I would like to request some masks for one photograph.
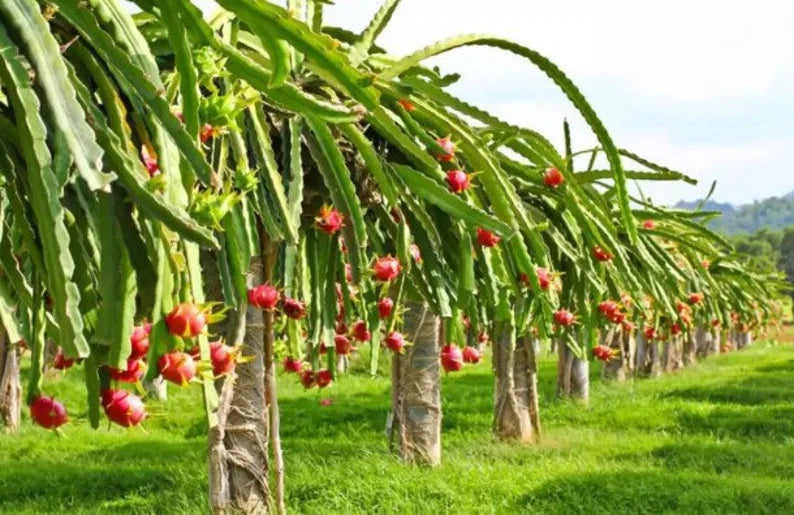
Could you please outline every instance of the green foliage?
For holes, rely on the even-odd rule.
[[[88,344],[83,332],[83,324],[79,309],[79,292],[75,284],[71,281],[74,270],[74,262],[69,251],[69,236],[65,226],[63,207],[59,200],[56,178],[52,171],[51,154],[46,144],[47,130],[39,114],[40,102],[28,79],[26,69],[18,54],[19,50],[10,39],[4,28],[0,24],[0,45],[3,49],[0,61],[0,79],[11,86],[10,100],[17,114],[17,126],[20,131],[18,143],[27,167],[24,176],[19,164],[15,166],[19,178],[27,177],[23,182],[36,222],[36,228],[44,259],[44,270],[37,271],[43,276],[46,269],[46,284],[55,302],[55,315],[59,328],[59,343],[68,354],[77,357],[86,357],[89,353]]]
[[[781,197],[772,197],[736,207],[730,204],[711,203],[705,206],[709,209],[714,209],[722,212],[722,216],[714,219],[709,223],[710,227],[725,234],[734,235],[752,233],[763,229],[780,230],[794,224],[794,195],[788,194]],[[692,203],[679,202],[677,206],[684,207],[692,206]]]
[[[751,268],[767,273],[772,273],[778,270],[778,262],[781,258],[781,249],[782,233],[772,231],[765,229],[754,234],[735,236],[732,240],[735,250],[744,258]]]
[[[39,8],[35,0],[10,0],[3,2],[0,9],[4,10],[23,42],[24,50],[35,69],[37,83],[41,86],[55,126],[60,131],[68,146],[80,174],[92,190],[106,189],[113,176],[102,172],[102,149],[95,143],[93,130],[86,120],[85,113],[77,101],[74,86],[69,78],[66,64],[60,57],[60,46],[50,31],[46,20],[39,12]],[[9,47],[8,52],[15,51]]]
[[[638,308],[629,315],[637,322],[679,319],[675,304],[697,290],[707,297],[694,322],[701,324],[737,311],[743,323],[762,324],[773,314],[772,300],[782,283],[773,275],[745,266],[722,237],[702,224],[713,215],[669,210],[629,196],[626,179],[692,181],[689,177],[618,147],[579,88],[551,60],[528,48],[491,36],[457,36],[399,59],[373,44],[399,2],[387,1],[361,36],[341,30],[322,31],[322,1],[289,1],[288,10],[267,1],[218,0],[227,11],[206,20],[190,0],[138,1],[146,13],[132,18],[116,0],[52,0],[54,8],[41,12],[34,0],[12,0],[0,9],[0,148],[2,229],[12,236],[0,241],[0,269],[9,283],[0,308],[28,331],[36,358],[27,394],[39,394],[45,341],[54,338],[72,356],[91,357],[85,386],[94,427],[97,423],[97,379],[104,367],[124,364],[132,323],[152,320],[149,379],[157,375],[154,365],[162,353],[198,344],[207,423],[215,425],[217,397],[209,367],[209,334],[188,341],[169,334],[162,319],[176,303],[213,301],[245,313],[250,266],[267,250],[267,279],[309,307],[305,321],[276,319],[275,338],[318,368],[320,343],[329,343],[328,362],[333,369],[333,321],[367,320],[372,337],[369,347],[370,373],[378,373],[380,324],[374,304],[391,288],[397,299],[426,300],[446,322],[448,339],[461,338],[461,315],[467,315],[485,331],[518,321],[517,335],[536,330],[543,339],[555,332],[551,313],[560,307],[576,311],[587,339],[564,335],[578,356],[585,356],[601,324],[595,307],[600,300],[628,295]],[[566,123],[563,151],[531,128],[510,125],[445,91],[457,78],[423,66],[424,59],[466,45],[484,45],[521,56],[545,73],[579,110],[601,146],[575,153]],[[395,287],[371,279],[370,265],[377,256],[398,255],[403,272]],[[446,182],[450,171],[474,172],[475,186],[455,193]],[[339,234],[316,223],[329,201],[342,217]],[[538,265],[562,276],[562,287],[543,291],[535,276]],[[499,244],[475,243],[474,235],[487,228],[503,239]],[[610,169],[593,170],[594,157],[603,151]],[[565,184],[550,184],[544,176],[557,167]],[[578,170],[574,156],[591,154],[587,169]],[[72,121],[80,134],[64,133]],[[228,338],[242,342],[242,329]],[[343,279],[349,264],[352,285]]]

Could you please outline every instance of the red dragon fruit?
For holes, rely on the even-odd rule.
[[[282,308],[287,317],[291,319],[298,320],[304,318],[306,314],[305,304],[299,300],[290,298],[286,298],[283,303]]]
[[[597,345],[593,350],[593,354],[596,359],[606,362],[611,360],[613,356],[613,350],[609,347],[605,345]]]
[[[258,308],[270,310],[274,309],[280,299],[280,295],[277,289],[271,285],[267,284],[262,284],[260,285],[248,290],[248,300],[249,304]]]
[[[74,364],[75,360],[66,357],[62,349],[59,347],[53,359],[53,368],[60,370],[65,370],[71,368]]]
[[[210,355],[213,367],[213,373],[215,377],[228,374],[234,370],[236,363],[236,356],[238,351],[239,350],[227,345],[220,341],[210,342]]]
[[[470,176],[460,170],[449,170],[447,174],[446,178],[450,191],[454,193],[461,193],[471,187]]]
[[[386,256],[377,258],[372,270],[374,278],[378,281],[387,282],[397,278],[401,271],[401,266],[398,259],[391,256]]]
[[[337,355],[345,356],[351,353],[353,349],[353,346],[349,339],[344,335],[338,333],[335,337],[335,348]]]
[[[190,355],[184,352],[174,351],[160,357],[158,361],[158,369],[163,378],[178,385],[183,386],[195,377],[197,370],[196,363]]]
[[[286,356],[283,361],[283,367],[285,372],[290,373],[297,373],[301,371],[303,366],[303,361],[299,358],[295,358],[290,356]]]
[[[366,323],[362,319],[353,324],[352,329],[352,334],[355,339],[360,342],[368,342],[371,338],[371,334],[367,327]]]
[[[108,373],[111,378],[118,381],[128,383],[137,383],[143,376],[145,372],[145,366],[143,361],[139,359],[130,359],[127,360],[126,370],[125,368],[124,370],[111,367],[108,368]]]
[[[206,326],[206,315],[199,306],[191,303],[183,303],[174,307],[172,311],[165,317],[166,326],[171,334],[184,338],[197,336],[203,332]]]
[[[563,327],[569,327],[575,323],[575,315],[566,309],[560,309],[554,313],[553,317],[556,324]]]
[[[379,317],[382,319],[388,318],[391,314],[393,310],[394,303],[392,299],[388,297],[383,297],[378,303],[378,309]]]
[[[330,371],[326,369],[320,369],[316,375],[316,380],[318,388],[324,388],[330,385],[333,381],[332,376]]]
[[[480,363],[481,357],[480,352],[474,347],[470,346],[465,346],[462,352],[463,361],[466,363],[475,364]]]
[[[32,420],[38,425],[47,429],[56,429],[64,424],[69,420],[64,405],[53,397],[38,396],[29,407]]]
[[[446,372],[452,372],[459,371],[463,365],[463,355],[461,349],[456,344],[452,343],[443,346],[440,353],[441,364]]]
[[[150,323],[145,323],[145,324],[134,327],[130,339],[131,351],[128,359],[135,360],[144,359],[148,353],[150,345],[148,338],[152,327]]]
[[[108,419],[115,423],[124,427],[130,427],[138,425],[147,415],[143,403],[140,398],[133,394],[124,390],[109,389],[102,391],[102,405]]]
[[[402,353],[406,344],[403,336],[400,332],[396,331],[392,331],[386,336],[385,340],[385,344],[387,348],[396,353]]]
[[[303,385],[305,389],[309,389],[316,385],[316,378],[314,373],[311,369],[307,369],[300,373],[300,381],[302,385]]]
[[[344,221],[343,215],[337,210],[328,206],[324,206],[321,210],[319,215],[314,222],[319,230],[328,234],[333,234],[337,232],[342,228]]]

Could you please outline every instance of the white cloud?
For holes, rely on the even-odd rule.
[[[379,42],[399,56],[443,38],[462,33],[488,32],[512,39],[543,53],[561,67],[585,93],[618,144],[666,165],[686,171],[702,181],[698,187],[665,183],[647,185],[647,189],[657,201],[668,202],[705,193],[714,179],[718,181],[716,198],[741,203],[794,190],[788,156],[794,149],[794,118],[780,113],[794,113],[794,73],[790,64],[794,61],[794,1],[759,0],[750,9],[745,1],[675,0],[657,3],[629,0],[522,2],[511,0],[404,0]],[[434,61],[446,70],[462,72],[464,78],[454,91],[511,121],[540,130],[560,144],[564,116],[570,119],[577,149],[593,144],[594,139],[569,103],[543,75],[531,69],[531,64],[495,50],[466,48],[441,56]],[[338,0],[336,5],[327,9],[328,22],[361,31],[381,1],[377,0]]]

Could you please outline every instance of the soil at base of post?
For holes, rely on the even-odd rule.
[[[683,368],[683,342],[681,336],[679,335],[670,338],[669,340],[663,343],[661,360],[663,367],[663,371],[666,373],[677,371]]]
[[[396,429],[400,445],[400,457],[404,462],[435,466],[441,462],[441,416],[439,344],[441,329],[440,320],[425,303],[407,302],[404,326],[407,340],[413,344],[406,347],[405,353],[397,361],[400,367],[398,379],[397,406],[391,422],[397,422]]]
[[[269,458],[268,453],[268,421],[265,410],[264,379],[264,315],[261,309],[246,307],[245,313],[229,313],[230,317],[234,316],[245,317],[245,335],[243,341],[243,355],[251,361],[237,365],[234,373],[227,377],[222,387],[217,415],[218,423],[211,431],[209,445],[210,469],[210,501],[214,513],[263,513],[271,511],[272,506],[268,481]],[[262,283],[262,260],[256,256],[251,261],[248,277],[248,287]]]
[[[18,429],[21,411],[21,387],[19,375],[19,355],[16,346],[9,342],[3,330],[0,326],[0,423],[5,427],[5,431],[11,433]]]
[[[518,344],[515,340],[515,334],[511,323],[507,322],[497,323],[492,345],[493,351],[493,366],[495,381],[494,411],[493,428],[495,435],[504,439],[514,439],[524,441],[531,441],[533,437],[532,425],[530,415],[529,356],[527,346],[529,342],[523,339]]]
[[[160,376],[158,376],[151,380],[144,380],[142,384],[146,392],[148,397],[154,398],[160,401],[164,401],[167,400],[167,382]]]
[[[275,315],[273,310],[265,310],[264,315],[264,355],[265,377],[264,386],[269,427],[270,449],[272,453],[275,489],[274,502],[275,510],[280,515],[286,513],[285,494],[285,468],[280,438],[280,411],[278,401],[276,371],[274,352],[274,325]],[[263,268],[263,282],[269,284],[273,282],[273,271],[275,267],[279,245],[268,237],[263,237],[262,246]],[[260,232],[264,235],[265,231],[261,228]]]
[[[696,363],[696,355],[697,349],[694,331],[688,331],[683,335],[682,354],[682,366],[687,367]]]
[[[714,342],[715,334],[711,331],[702,326],[700,326],[695,329],[694,338],[695,340],[696,358],[704,358],[714,353]],[[717,344],[716,352],[719,353],[719,344]]]
[[[635,375],[646,377],[656,377],[662,374],[663,369],[662,364],[662,358],[660,348],[660,343],[654,339],[647,340],[641,332],[636,336],[637,346],[637,353],[635,361]]]
[[[619,382],[624,382],[634,376],[635,358],[636,346],[634,336],[631,331],[625,331],[619,327],[613,327],[608,331],[602,332],[600,344],[609,346],[613,351],[614,357],[610,360],[606,362],[602,368],[602,378],[609,379],[613,379]]]
[[[557,395],[561,397],[568,397],[580,400],[586,403],[589,401],[589,361],[585,359],[581,359],[575,356],[572,350],[563,342],[558,342],[558,351],[559,359],[558,364]]]
[[[540,350],[540,343],[538,339],[526,336],[521,339],[527,341],[528,363],[529,413],[535,441],[539,441],[542,436],[539,409],[538,371],[537,356]]]

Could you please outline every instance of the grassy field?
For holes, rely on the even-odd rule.
[[[542,401],[543,443],[535,446],[495,443],[490,436],[492,378],[487,363],[443,379],[444,442],[443,466],[433,469],[402,466],[387,450],[382,430],[389,405],[388,380],[348,376],[323,393],[302,391],[294,377],[281,377],[282,434],[287,470],[287,503],[294,513],[620,513],[794,513],[794,347],[760,343],[745,352],[719,356],[673,376],[621,385],[594,382],[590,409],[553,399],[554,361],[542,362]],[[64,439],[30,425],[27,419],[19,436],[0,436],[0,513],[206,513],[206,450],[198,387],[172,390],[167,404],[148,404],[152,415],[144,430],[89,429],[86,419],[78,368],[49,382],[47,389],[66,401],[72,415]],[[332,397],[332,406],[320,406],[320,398]]]

